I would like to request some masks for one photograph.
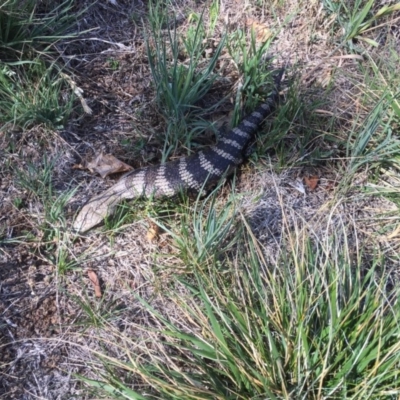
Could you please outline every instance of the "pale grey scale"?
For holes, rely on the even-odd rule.
[[[279,94],[278,93],[276,90],[274,94],[271,98],[269,98],[263,103],[258,107],[261,108],[265,111],[269,112],[271,109],[275,101],[275,97]],[[254,111],[257,112],[257,110]]]
[[[190,174],[194,178],[194,182],[196,182],[196,190],[199,190],[207,181],[207,186],[213,183],[218,181],[221,176],[225,171],[219,168],[215,168],[216,162],[209,156],[210,151],[206,151],[204,152],[200,152],[188,158],[186,168],[186,174]]]
[[[260,113],[253,113],[250,115],[244,120],[242,122],[238,127],[242,129],[244,128],[242,127],[249,127],[255,129],[259,126],[264,118],[263,118],[262,114],[258,115]]]
[[[258,123],[254,123],[249,119],[247,119],[243,121],[243,125],[245,125],[245,126],[250,128],[255,129],[258,127]]]
[[[259,126],[267,114],[265,110],[259,108],[255,111],[246,117],[238,126],[238,128],[243,129],[243,127],[249,127],[255,129]]]
[[[239,145],[232,148],[231,149],[231,153],[238,152],[242,153],[252,138],[254,134],[250,134],[246,131],[244,131],[238,127],[231,129],[231,131],[224,137],[228,139],[234,141]],[[222,146],[226,147],[228,145],[226,144],[222,142],[223,143],[218,143],[217,146]]]
[[[168,167],[168,164],[161,164],[158,169],[157,176],[154,182],[154,187],[156,191],[157,195],[173,196],[176,192],[176,188],[173,187],[173,183],[168,179],[166,175],[166,171]]]
[[[227,151],[221,146],[215,146],[211,147],[210,151],[215,153],[219,156],[228,161],[236,165],[240,163],[241,163],[242,159],[241,157],[237,157],[234,155],[233,155]],[[217,162],[215,165],[219,165]]]
[[[222,137],[219,141],[218,146],[221,143],[225,144],[237,149],[242,150],[243,146],[238,142],[235,140],[229,139],[225,137]]]
[[[197,180],[195,174],[191,172],[192,168],[190,169],[188,168],[187,159],[186,157],[183,157],[179,160],[178,173],[181,180],[185,185],[188,189],[200,190],[201,186],[202,186],[202,182]],[[193,159],[191,165],[195,163]]]
[[[275,92],[272,98],[268,100],[268,102],[262,104],[254,111],[249,115],[243,119],[241,123],[235,128],[230,131],[225,137],[232,140],[236,141],[245,148],[250,140],[253,136],[255,131],[262,121],[269,113],[271,110],[271,105],[277,96],[277,92]]]
[[[237,135],[246,139],[247,141],[251,136],[251,134],[247,132],[248,131],[242,129],[238,127],[234,127],[231,132],[235,133]]]
[[[206,169],[206,172],[210,174],[207,179],[209,183],[216,181],[223,175],[228,171],[230,171],[239,164],[241,163],[242,159],[241,152],[235,152],[235,156],[231,154],[226,153],[221,147],[215,146],[201,154],[200,158],[201,162],[200,167]]]
[[[206,155],[202,150],[198,154],[200,162],[200,166],[211,175],[220,176],[224,173],[224,170],[223,170],[219,168],[219,164],[215,162],[208,157]],[[206,154],[210,154],[209,150]]]
[[[229,143],[225,143],[223,140],[219,141],[217,145],[212,147],[210,151],[214,153],[216,152],[225,159],[231,160],[232,162],[236,163],[236,160],[242,158],[244,147],[242,144],[240,147],[233,146]],[[239,145],[240,143],[233,141],[235,142]]]
[[[260,113],[256,111],[254,111],[251,115],[260,120],[264,119],[263,118],[263,115]]]
[[[175,161],[169,162],[164,165],[164,176],[169,185],[169,195],[171,196],[185,189],[192,189],[195,183],[190,181],[190,177],[187,173],[188,173],[186,165],[188,158],[186,157]],[[186,171],[187,183],[181,175],[181,172],[184,173]],[[195,186],[200,186],[199,184]]]
[[[133,196],[138,197],[142,196],[146,193],[144,193],[145,185],[145,180],[146,170],[150,167],[145,167],[130,173],[126,177],[125,185],[127,189],[130,193],[131,192]]]

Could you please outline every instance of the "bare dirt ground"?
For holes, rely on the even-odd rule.
[[[110,153],[136,168],[160,160],[162,150],[160,138],[166,123],[157,110],[142,30],[142,17],[145,24],[147,12],[145,2],[118,0],[116,5],[106,1],[97,2],[80,18],[80,31],[94,29],[75,40],[60,44],[64,59],[73,70],[75,83],[84,90],[83,96],[92,111],[91,115],[76,111],[62,132],[51,132],[41,127],[0,137],[0,153],[4,160],[0,172],[0,224],[8,241],[0,250],[0,399],[89,399],[95,397],[74,377],[75,372],[91,377],[91,367],[97,364],[90,352],[99,348],[95,338],[110,340],[110,351],[124,353],[114,342],[112,331],[104,328],[104,322],[97,322],[90,309],[100,313],[109,326],[128,337],[140,338],[152,322],[134,297],[136,293],[152,301],[153,306],[170,315],[176,311],[162,297],[163,285],[171,284],[172,268],[182,267],[174,257],[174,250],[165,234],[155,243],[145,240],[149,222],[139,218],[112,237],[95,230],[86,236],[75,237],[69,229],[74,215],[90,196],[113,184],[115,177],[103,179],[73,167],[101,152]],[[332,208],[335,203],[335,187],[341,178],[340,171],[329,162],[311,167],[283,168],[280,174],[268,166],[249,164],[242,169],[236,191],[245,193],[242,208],[273,260],[282,226],[282,214],[286,211],[293,221],[306,221],[317,234],[326,234],[327,220],[344,223],[351,221],[358,227],[363,226],[354,242],[364,237],[381,235],[382,247],[395,252],[398,244],[380,233],[380,226],[367,223],[369,215],[394,209],[390,202],[349,199]],[[352,101],[359,93],[359,88],[346,78],[353,73],[355,60],[336,50],[328,31],[330,22],[318,1],[306,1],[299,13],[295,12],[299,2],[292,1],[293,7],[276,8],[278,17],[273,17],[268,10],[249,6],[243,11],[242,1],[225,2],[223,13],[230,30],[246,27],[246,16],[277,32],[271,51],[277,56],[277,63],[293,65],[301,74],[303,101],[311,101],[322,92],[333,73],[337,73],[333,89],[318,111],[321,118],[337,118],[345,126],[355,108],[363,106]],[[57,195],[73,188],[78,188],[68,205],[67,226],[51,244],[42,241],[43,208],[39,201],[14,184],[15,175],[29,163],[39,166],[43,163],[43,154],[56,161],[52,181]],[[201,12],[204,2],[176,1],[176,14],[185,16],[188,9]],[[95,271],[100,280],[104,295],[101,300],[95,298],[93,286],[86,273],[89,269]],[[303,122],[294,119],[292,128],[285,139],[289,145],[294,136],[302,134]],[[320,176],[320,183],[314,192],[304,186],[302,179],[306,176]],[[63,275],[58,270],[62,254],[66,254],[69,262]],[[156,268],[162,255],[171,270]],[[28,233],[36,240],[27,241],[17,239]],[[289,24],[282,23],[291,12],[295,15]],[[22,201],[23,207],[14,206],[17,198]],[[204,143],[212,142],[213,138],[206,137]]]

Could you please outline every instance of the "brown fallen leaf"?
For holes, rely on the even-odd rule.
[[[77,164],[73,164],[72,166],[72,169],[86,169],[86,166],[84,164],[80,164],[81,163]]]
[[[272,35],[272,32],[268,29],[266,25],[263,24],[252,18],[247,18],[246,21],[246,26],[254,32],[256,39],[259,44],[259,42],[263,43],[267,41]]]
[[[95,296],[98,298],[102,297],[102,293],[99,279],[96,273],[96,272],[91,269],[90,269],[86,272],[88,272],[88,276],[94,287],[95,292]]]
[[[319,177],[317,176],[306,177],[308,176],[304,177],[304,181],[306,185],[311,191],[315,190],[319,182]]]
[[[150,221],[150,226],[147,232],[146,236],[148,241],[153,241],[157,239],[159,235],[160,231],[160,227],[156,224],[154,222]]]
[[[100,153],[90,162],[85,166],[92,172],[98,172],[103,179],[109,175],[122,172],[128,171],[133,169],[132,167],[119,160],[111,154],[106,154]]]

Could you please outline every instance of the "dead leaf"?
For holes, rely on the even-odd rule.
[[[132,167],[119,160],[111,154],[105,154],[101,153],[95,157],[92,161],[87,164],[87,168],[92,172],[98,172],[103,179],[109,175],[122,172],[128,171],[133,169]]]
[[[154,222],[150,221],[150,226],[147,232],[146,236],[148,241],[153,241],[157,239],[159,235],[160,231],[160,227],[156,224]]]
[[[272,35],[272,32],[263,24],[254,19],[250,18],[247,18],[246,23],[247,28],[251,29],[254,32],[257,42],[265,43]]]
[[[102,296],[102,290],[101,292],[100,282],[96,273],[96,272],[91,269],[88,270],[88,275],[89,279],[92,283],[94,287],[96,297],[99,298]]]
[[[80,164],[74,164],[72,165],[72,169],[86,169],[85,165],[78,163]]]
[[[319,182],[319,177],[317,176],[312,176],[310,177],[304,177],[304,180],[306,185],[311,191],[315,190]]]

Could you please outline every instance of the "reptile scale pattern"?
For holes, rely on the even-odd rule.
[[[264,118],[270,114],[277,100],[280,82],[282,78],[283,70],[275,77],[275,87],[268,99],[249,115],[245,117],[239,125],[223,136],[216,145],[192,155],[159,165],[141,168],[125,174],[116,184],[101,194],[94,197],[82,208],[75,221],[73,226],[76,231],[84,232],[99,224],[104,218],[111,215],[119,202],[123,199],[132,199],[140,197],[171,197],[182,191],[197,193],[204,187],[208,189],[217,183],[220,179],[233,171],[243,160],[246,148]]]

